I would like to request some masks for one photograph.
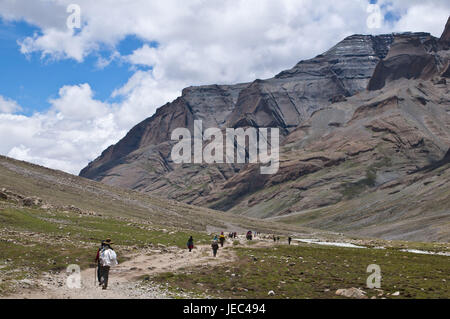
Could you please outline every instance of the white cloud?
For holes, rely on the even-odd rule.
[[[245,82],[269,77],[296,64],[299,60],[309,58],[325,51],[346,36],[356,33],[383,33],[395,31],[427,31],[438,37],[443,29],[450,10],[450,2],[435,0],[378,0],[383,8],[401,16],[398,22],[386,23],[379,29],[367,29],[367,0],[328,1],[324,0],[173,0],[159,1],[140,0],[126,1],[76,0],[81,7],[83,28],[75,32],[66,28],[67,6],[73,0],[0,0],[0,16],[9,21],[24,20],[40,28],[40,32],[19,41],[21,53],[29,55],[35,53],[50,59],[72,59],[81,63],[90,54],[99,55],[97,67],[103,68],[116,61],[130,64],[136,71],[124,86],[115,90],[111,96],[120,100],[112,104],[95,99],[95,93],[88,83],[62,87],[57,98],[50,100],[50,110],[27,117],[11,114],[21,109],[14,101],[0,98],[0,137],[5,142],[0,144],[0,153],[75,173],[98,155],[105,148],[119,139],[134,125],[154,113],[156,108],[176,98],[183,88],[190,85]],[[145,44],[127,56],[119,56],[116,45],[129,34],[145,42],[156,42],[159,46],[153,47]],[[106,49],[110,52],[107,57],[99,56]],[[143,65],[152,69],[141,70]]]
[[[81,168],[94,158],[104,149],[115,142],[127,132],[117,125],[113,107],[93,99],[91,88],[86,83],[78,86],[66,86],[61,89],[58,98],[51,101],[52,106],[48,111],[27,116],[11,114],[0,114],[0,135],[2,139],[0,146],[0,153],[19,159],[77,174]]]
[[[114,91],[112,97],[121,97],[123,100],[117,109],[117,120],[120,127],[128,128],[137,123],[154,114],[157,108],[174,99],[180,95],[180,89],[187,85],[181,81],[173,80],[167,78],[162,81],[155,77],[151,71],[137,71],[128,81],[123,87]]]
[[[8,98],[6,98],[0,95],[0,113],[14,113],[22,110],[22,109],[18,104],[17,102]]]
[[[103,150],[123,137],[130,128],[145,118],[152,115],[158,106],[169,100],[173,100],[179,93],[167,83],[163,86],[153,78],[151,72],[137,71],[123,87],[115,91],[113,95],[120,98],[120,102],[109,104],[95,99],[94,93],[88,83],[62,87],[57,98],[50,100],[51,106],[47,111],[27,116],[0,112],[0,153],[8,156],[76,174],[90,161],[97,157]],[[4,100],[20,109],[18,104],[5,98]]]
[[[441,1],[441,3],[431,6],[425,3],[414,6],[408,9],[405,15],[404,14],[395,25],[395,31],[418,31],[429,32],[437,37],[441,36],[450,13],[448,2]]]
[[[67,119],[74,120],[92,120],[97,118],[108,112],[108,106],[104,103],[93,99],[93,93],[89,84],[85,83],[77,86],[64,86],[59,91],[59,98],[50,100],[52,106],[52,110],[56,112]]]

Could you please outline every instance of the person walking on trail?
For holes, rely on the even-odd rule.
[[[222,248],[224,246],[225,238],[224,233],[222,232],[219,238],[220,244]]]
[[[113,243],[110,238],[104,241],[104,247],[100,253],[100,258],[102,267],[101,268],[101,274],[100,281],[103,290],[107,289],[109,276],[109,272],[111,267],[116,265],[118,264],[117,260],[117,256],[115,252],[111,247]]]
[[[97,265],[97,277],[99,284],[100,286],[101,284],[101,268],[102,266],[100,260],[100,254],[104,247],[104,242],[106,241],[102,241],[101,244],[102,245],[98,248],[96,256],[95,261]]]
[[[289,236],[288,239],[288,244],[291,245],[292,238]]]
[[[194,241],[192,236],[191,235],[187,243],[187,246],[189,250],[190,253],[194,247]]]
[[[219,248],[219,245],[217,241],[218,240],[214,240],[211,245],[213,252],[213,256],[215,257],[217,256],[217,252]]]
[[[276,242],[276,238],[274,234],[273,237],[273,241]]]

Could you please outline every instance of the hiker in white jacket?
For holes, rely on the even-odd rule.
[[[101,277],[100,276],[102,288],[105,289],[103,290],[107,289],[109,276],[110,267],[114,266],[118,264],[117,260],[117,256],[115,252],[111,247],[112,243],[111,239],[107,239],[104,243],[104,248],[101,250],[100,255],[101,271],[100,269]]]

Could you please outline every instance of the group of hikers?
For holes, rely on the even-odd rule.
[[[101,285],[103,290],[107,289],[109,276],[110,268],[118,264],[116,252],[112,248],[113,243],[110,238],[102,241],[100,246],[97,251],[95,261],[97,264],[97,268],[96,277],[100,287]],[[220,247],[224,247],[226,239],[224,232],[221,232],[220,236],[215,235],[211,244],[212,251],[215,258]],[[190,253],[194,248],[194,239],[191,235],[187,242],[187,247]],[[248,231],[246,237],[248,240],[252,240],[254,234],[257,234],[250,231]],[[227,234],[229,238],[237,238],[237,232]],[[280,237],[273,235],[272,237],[274,242],[280,241]],[[291,245],[292,239],[289,235],[288,240],[289,245]]]
[[[214,258],[215,256],[216,258],[220,243],[220,247],[223,247],[226,240],[226,238],[223,231],[219,236],[215,235],[212,241],[211,246]],[[187,243],[187,247],[189,250],[190,253],[194,247],[194,241],[192,236],[191,235]],[[258,233],[260,236],[260,233],[249,231],[248,231],[246,235],[246,239],[249,240],[253,240],[253,237],[257,235]],[[237,233],[235,232],[230,232],[228,235],[229,238],[237,238]],[[280,241],[280,237],[278,236],[273,235],[272,237],[274,242],[278,242]],[[288,244],[291,245],[292,239],[289,235],[288,240]]]
[[[223,247],[225,243],[226,239],[224,232],[221,232],[220,236],[215,235],[213,240],[211,244],[211,247],[213,252],[213,256],[216,257],[219,249],[219,244],[220,242],[220,247]],[[190,236],[187,243],[187,247],[189,251],[190,253],[194,247],[194,241],[192,236]],[[237,237],[237,233],[231,233],[227,236],[230,238],[235,238]]]
[[[219,236],[215,235],[212,241],[211,246],[213,252],[213,256],[216,258],[220,243],[220,247],[223,247],[226,239],[223,231]],[[246,239],[250,241],[251,240],[258,235],[260,235],[260,233],[249,231],[248,231],[246,235]],[[187,243],[187,247],[189,250],[190,253],[194,247],[194,241],[192,236],[191,235]],[[230,232],[228,235],[229,238],[237,238],[237,233],[235,232]],[[279,242],[280,240],[280,236],[271,235],[274,242]],[[288,243],[290,246],[292,242],[292,238],[290,235],[288,238]],[[268,237],[263,237],[266,238]]]

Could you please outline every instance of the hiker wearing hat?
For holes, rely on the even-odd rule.
[[[102,267],[101,268],[101,272],[100,283],[102,286],[103,290],[107,289],[109,276],[110,267],[114,266],[118,264],[117,260],[117,256],[115,252],[110,246],[114,243],[110,240],[112,239],[108,239],[104,241],[104,247],[100,253],[100,259]]]
[[[101,284],[101,268],[102,266],[100,260],[100,254],[104,247],[104,241],[105,243],[104,239],[101,243],[101,245],[98,249],[96,256],[95,261],[97,264],[97,277],[99,284],[100,286]]]

